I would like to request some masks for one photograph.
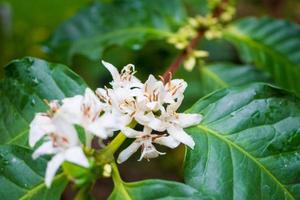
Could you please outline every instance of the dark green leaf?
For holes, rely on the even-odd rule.
[[[225,32],[225,38],[234,43],[240,52],[242,59],[246,62],[255,64],[258,68],[268,72],[272,75],[276,83],[287,89],[292,90],[299,94],[300,94],[300,83],[299,79],[300,73],[300,26],[287,21],[268,18],[263,18],[259,19],[253,18],[248,18],[239,21],[228,27],[228,28]]]
[[[200,98],[214,91],[222,88],[226,88],[232,86],[237,86],[257,82],[268,82],[270,81],[269,77],[265,74],[257,70],[253,67],[248,65],[238,65],[230,63],[215,63],[204,66],[201,66],[197,69],[195,69],[195,73],[191,73],[181,69],[180,77],[186,80],[189,85],[185,93],[185,103],[189,106],[194,103]],[[185,106],[184,105],[183,110]]]
[[[204,117],[203,121],[197,126],[187,129],[187,130],[194,138],[196,145],[194,150],[187,149],[184,171],[186,183],[201,191],[205,191],[209,195],[211,195],[217,199],[237,199],[241,200],[245,199],[300,199],[300,100],[287,92],[269,85],[260,83],[262,84],[253,84],[246,86],[222,90],[205,97],[195,104],[189,111],[192,113],[201,113]]]
[[[67,179],[61,173],[55,177],[51,188],[46,188],[44,181],[44,174],[47,162],[47,160],[40,158],[36,160],[32,160],[32,151],[28,149],[20,147],[14,146],[0,146],[0,198],[4,200],[42,200],[44,199],[59,200],[62,193],[67,183]]]
[[[221,0],[212,0],[214,1],[206,0],[183,0],[186,5],[187,9],[189,10],[192,15],[192,18],[195,15],[199,14],[202,15],[206,15],[212,12],[215,7],[219,4]]]
[[[0,84],[0,133],[0,144],[6,144],[11,143],[27,146],[27,137],[29,125],[36,112],[48,110],[44,100],[61,99],[67,96],[72,96],[83,93],[86,86],[84,82],[74,73],[67,67],[63,65],[50,63],[39,59],[27,57],[23,59],[12,61],[6,68],[6,79],[2,80]]]
[[[110,2],[99,2],[95,3],[90,6],[83,9],[70,19],[66,21],[59,27],[46,44],[48,50],[64,60],[71,59],[74,54],[81,54],[86,56],[91,59],[97,60],[101,58],[101,54],[105,48],[114,45],[123,45],[135,49],[141,48],[141,45],[146,41],[154,39],[161,39],[169,35],[172,29],[182,23],[186,16],[180,0],[164,1],[166,0],[154,0],[150,1],[144,0],[119,0]]]
[[[200,194],[197,190],[187,185],[181,183],[169,181],[157,180],[146,180],[142,181],[129,183],[125,183],[115,188],[113,192],[109,198],[111,200],[154,200],[152,199],[161,200],[180,200],[191,199],[195,200],[206,199],[210,199],[205,196]]]

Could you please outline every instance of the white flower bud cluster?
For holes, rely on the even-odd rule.
[[[188,71],[192,71],[197,62],[204,62],[204,58],[208,57],[209,55],[207,51],[199,50],[194,50],[189,46],[191,41],[196,38],[199,33],[201,32],[207,40],[220,39],[223,35],[222,30],[224,29],[224,25],[232,19],[235,13],[234,7],[226,4],[222,5],[223,10],[219,17],[216,17],[211,14],[204,16],[199,15],[194,17],[190,17],[185,25],[179,28],[177,32],[172,34],[167,38],[167,42],[175,46],[175,48],[182,50],[185,49],[188,55],[183,64],[185,69]],[[217,0],[209,2],[211,8],[216,8],[221,2]]]
[[[119,154],[117,162],[122,163],[141,147],[141,152],[140,160],[143,158],[147,159],[154,158],[164,153],[157,151],[153,144],[157,144],[164,145],[171,148],[176,148],[181,142],[193,149],[194,143],[192,137],[185,133],[184,128],[200,123],[202,116],[198,114],[193,114],[177,113],[177,110],[181,104],[184,97],[183,93],[187,86],[187,84],[184,80],[178,79],[171,80],[166,83],[161,80],[157,80],[152,74],[144,84],[134,76],[135,72],[135,67],[130,64],[124,67],[120,73],[112,64],[102,61],[103,65],[108,69],[112,76],[113,80],[110,84],[111,88],[99,88],[94,92],[87,87],[84,94],[66,98],[60,101],[52,101],[48,103],[50,108],[48,112],[44,113],[37,113],[30,125],[29,141],[30,147],[38,146],[33,155],[34,159],[45,154],[55,154],[48,164],[46,174],[46,184],[49,186],[56,172],[61,164],[65,161],[71,162],[88,168],[89,163],[82,149],[82,145],[75,127],[80,126],[85,130],[85,136],[86,146],[90,146],[93,137],[97,137],[103,140],[113,136],[115,131],[122,131],[124,135],[130,138],[135,138],[134,142]],[[143,126],[143,131],[135,130],[129,126],[133,121]]]

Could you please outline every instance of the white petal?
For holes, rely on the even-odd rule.
[[[131,144],[119,154],[117,161],[119,164],[127,160],[132,154],[136,152],[141,145],[141,143],[136,140],[137,141],[135,141]]]
[[[181,143],[175,139],[171,136],[167,136],[165,137],[160,137],[155,139],[154,142],[155,143],[166,146],[173,149],[174,148],[175,148]]]
[[[87,132],[88,132],[97,136],[101,138],[102,139],[106,139],[108,137],[106,132],[104,128],[98,120],[97,120],[93,123],[89,124],[86,128]]]
[[[33,159],[35,159],[42,155],[48,154],[52,154],[56,153],[56,151],[54,147],[53,149],[53,145],[51,141],[49,141],[44,143],[36,149],[32,155]]]
[[[155,115],[151,112],[147,113],[149,114],[144,115],[140,113],[135,116],[136,121],[141,124],[149,127],[157,131],[163,132],[162,131],[166,130],[166,127],[165,127],[163,122],[155,117]]]
[[[145,105],[147,105],[148,109],[152,111],[156,111],[160,108],[160,104],[157,102],[149,102]]]
[[[180,106],[183,100],[184,96],[181,96],[177,98],[175,102],[167,106],[167,112],[169,113],[173,113],[177,111],[177,110]]]
[[[134,129],[128,127],[124,127],[126,128],[122,129],[122,131],[126,137],[131,138],[135,138],[142,134],[142,132],[134,130]]]
[[[105,139],[113,134],[113,132],[121,129],[122,128],[123,128],[121,119],[111,113],[106,113],[97,119],[87,127],[87,130],[90,132],[103,139]]]
[[[88,166],[89,168],[89,163],[81,147],[73,147],[65,151],[65,160],[70,162],[87,168]]]
[[[157,83],[157,80],[151,73],[145,83],[145,85],[148,85],[146,86],[151,88],[152,87]]]
[[[171,81],[171,85],[176,86],[176,88],[178,88],[174,95],[173,96],[177,97],[179,95],[183,95],[184,92],[187,86],[187,82],[182,79],[174,79],[172,80]]]
[[[45,179],[45,183],[47,187],[50,187],[52,181],[54,176],[55,176],[56,173],[59,168],[60,165],[64,162],[64,158],[63,154],[58,154],[56,155],[48,162],[46,172]]]
[[[29,143],[32,148],[36,143],[38,141],[45,135],[47,134],[55,131],[55,127],[53,126],[51,118],[50,118],[42,113],[37,113],[34,118],[30,125],[29,138]]]
[[[58,136],[62,136],[66,138],[67,138],[68,142],[70,146],[76,145],[79,143],[79,139],[77,133],[77,132],[73,125],[71,124],[59,115],[55,115],[52,120],[54,125],[55,125],[56,129],[55,134],[60,135]]]
[[[63,102],[61,107],[59,113],[63,118],[71,123],[76,124],[82,124],[83,116],[83,114],[81,108],[83,100],[83,96],[79,95],[76,95],[76,96],[63,99],[62,102]]]
[[[153,144],[151,140],[147,140],[149,141],[144,142],[144,147],[140,157],[138,161],[140,161],[144,158],[148,160],[149,159],[155,158],[159,156],[160,155],[164,155],[165,153],[157,151]]]
[[[183,128],[189,127],[195,125],[199,124],[200,123],[202,119],[202,115],[200,114],[191,114],[179,113],[178,116],[179,125]]]
[[[188,146],[193,149],[195,144],[195,143],[192,137],[185,132],[181,127],[177,126],[170,126],[167,130],[168,133],[178,141]]]
[[[111,74],[114,81],[119,81],[120,75],[116,67],[109,63],[102,60],[102,63]]]
[[[87,108],[88,108],[88,113],[85,115],[83,116],[86,118],[90,121],[94,120],[100,113],[102,109],[102,105],[99,99],[95,94],[90,88],[86,88],[83,100],[83,106]]]

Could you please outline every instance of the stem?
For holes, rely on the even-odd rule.
[[[200,31],[199,30],[195,38],[192,39],[188,45],[175,59],[169,66],[163,76],[163,77],[166,83],[167,82],[171,79],[170,75],[175,73],[186,58],[187,58],[190,51],[195,48],[195,47],[199,42],[202,38],[204,34],[205,31],[203,30]]]
[[[97,152],[96,153],[95,157],[98,164],[103,164],[112,162],[114,159],[114,154],[123,143],[126,139],[127,137],[121,132],[119,132],[117,136],[103,149]],[[129,127],[134,127],[137,123],[134,121],[129,124]]]
[[[203,37],[206,30],[207,29],[200,29],[199,31],[198,29],[197,35],[193,38],[185,49],[181,51],[181,52],[168,67],[163,76],[165,82],[167,82],[171,79],[171,75],[175,73],[181,65],[183,62],[188,56],[190,51],[192,51],[198,44]],[[222,0],[219,5],[214,9],[213,14],[212,12],[213,17],[219,17],[222,13],[225,7],[228,3],[228,0]]]
[[[114,184],[117,188],[117,186],[122,186],[123,184],[123,182],[120,175],[119,171],[115,162],[113,162],[111,163],[112,169],[112,176]]]
[[[107,150],[113,154],[117,151],[117,150],[122,144],[126,139],[126,136],[121,132],[119,132],[117,136],[108,144],[106,148],[107,148]]]

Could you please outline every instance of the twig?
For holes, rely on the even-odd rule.
[[[183,50],[181,52],[168,67],[163,76],[164,81],[167,82],[170,80],[172,74],[173,74],[177,71],[180,66],[188,56],[190,51],[192,51],[198,44],[203,37],[206,30],[202,28],[203,29],[199,29],[196,36],[191,40],[187,47]],[[224,10],[225,6],[227,6],[228,2],[228,0],[222,0],[219,5],[214,9],[213,14],[212,12],[213,17],[219,17],[222,13]]]

